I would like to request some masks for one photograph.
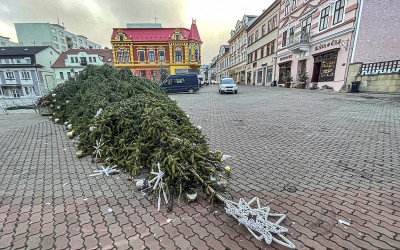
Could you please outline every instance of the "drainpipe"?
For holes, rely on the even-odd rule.
[[[354,42],[352,51],[351,60],[350,62],[352,63],[354,59],[356,46],[357,43],[359,30],[360,24],[362,13],[364,0],[360,0],[360,6],[358,10],[357,17],[357,21],[355,33]]]
[[[354,60],[356,45],[358,37],[359,30],[362,13],[363,6],[364,0],[360,0],[360,5],[357,11],[357,16],[356,14],[357,20],[355,24],[355,31],[353,31],[353,36],[351,37],[351,41],[349,41],[349,49],[351,49],[351,56],[348,56],[347,63],[345,71],[345,74],[344,83],[340,91],[345,89],[343,89],[344,86],[348,86],[347,83],[348,74],[350,63],[352,63]]]

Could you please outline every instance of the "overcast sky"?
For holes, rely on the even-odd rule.
[[[63,22],[67,30],[73,33],[85,35],[92,41],[100,44],[104,47],[111,47],[110,42],[112,28],[119,27],[126,27],[126,23],[154,23],[156,15],[163,27],[179,27],[190,28],[192,18],[196,19],[199,32],[203,42],[202,49],[202,64],[208,64],[217,53],[221,44],[226,44],[230,36],[230,32],[235,26],[237,20],[242,19],[244,14],[258,15],[271,4],[274,0],[251,0],[243,1],[219,0],[104,0],[0,0],[0,36],[10,37],[12,41],[17,41],[14,25],[15,22],[42,22],[57,23],[57,12],[61,24]]]

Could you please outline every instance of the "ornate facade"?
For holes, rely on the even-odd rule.
[[[136,75],[154,80],[160,80],[162,70],[166,70],[170,74],[198,73],[201,65],[201,46],[202,42],[194,19],[190,29],[182,28],[160,28],[156,27],[144,28],[114,28],[111,40],[114,65],[116,68],[129,67]]]

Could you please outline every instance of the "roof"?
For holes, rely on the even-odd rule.
[[[134,42],[162,42],[169,41],[173,37],[175,30],[179,30],[185,39],[193,40],[196,41],[201,42],[200,36],[197,27],[196,22],[193,20],[191,27],[191,29],[183,28],[113,28],[112,39],[115,39],[117,33],[120,29],[124,33],[125,33],[128,39]]]
[[[62,53],[61,54],[51,67],[54,68],[71,68],[71,66],[66,66],[65,63],[66,58],[67,60],[68,55],[76,55],[81,52],[84,52],[88,54],[96,54],[103,57],[103,62],[109,65],[113,65],[113,61],[112,50],[110,49],[72,49]]]
[[[48,48],[50,48],[50,46],[13,46],[9,47],[0,47],[0,56],[12,56],[21,55],[23,56],[34,55]]]
[[[197,28],[196,21],[197,20],[192,20],[192,23],[189,34],[189,40],[192,40],[201,41],[201,39]]]

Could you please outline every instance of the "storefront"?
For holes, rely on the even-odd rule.
[[[311,82],[325,82],[334,81],[335,77],[335,73],[337,60],[337,50],[333,50],[333,51],[326,52],[322,54],[313,55],[314,59],[313,74],[312,72]]]

